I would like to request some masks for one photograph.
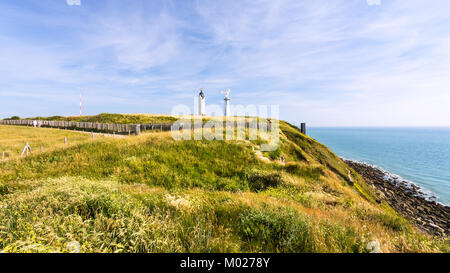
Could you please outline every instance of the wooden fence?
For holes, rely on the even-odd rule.
[[[136,124],[113,124],[101,123],[83,122],[61,121],[44,121],[40,120],[36,121],[38,127],[44,127],[66,129],[84,131],[93,132],[110,133],[126,135],[140,135],[142,131],[154,130],[165,131],[171,131],[173,123]],[[0,120],[0,124],[7,125],[30,126],[34,126],[35,120]],[[243,127],[246,128],[258,128],[257,124],[246,121]],[[300,132],[306,135],[306,124],[302,122]],[[241,127],[240,123],[234,121],[235,128]],[[272,125],[270,121],[267,128],[272,131]],[[223,126],[226,127],[229,123],[224,122]]]
[[[56,128],[74,130],[94,132],[122,134],[124,135],[129,134],[139,135],[141,131],[152,130],[156,130],[169,131],[172,124],[115,124],[101,123],[83,122],[61,121],[46,121],[40,120],[36,122],[38,127]],[[0,124],[5,125],[28,126],[34,126],[35,124],[35,120],[0,120]]]

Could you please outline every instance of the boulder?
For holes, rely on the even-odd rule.
[[[80,247],[81,247],[79,242],[77,241],[72,241],[67,244],[66,249],[71,253],[80,253]]]
[[[381,248],[380,244],[378,240],[374,240],[374,241],[369,242],[366,247],[366,250],[370,253],[383,253],[381,249]]]

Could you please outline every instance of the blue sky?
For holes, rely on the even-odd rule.
[[[232,104],[280,104],[280,118],[294,122],[306,121],[310,126],[450,126],[450,9],[450,1],[393,0],[369,1],[365,0],[291,1],[231,1],[182,1],[145,1],[81,0],[81,5],[68,5],[66,0],[0,0],[0,117],[21,116],[78,115],[79,88],[84,90],[84,115],[104,112],[127,113],[170,113],[173,106],[184,103],[192,107],[194,97],[200,87],[206,88],[207,103],[222,103],[221,90],[231,88]]]

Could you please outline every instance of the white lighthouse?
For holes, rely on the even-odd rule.
[[[199,109],[198,114],[202,116],[205,116],[206,112],[205,114],[205,96],[203,92],[203,89],[200,89],[199,98]]]
[[[229,116],[230,114],[230,94],[231,90],[229,89],[223,92],[225,95],[224,101],[225,103],[225,116]]]

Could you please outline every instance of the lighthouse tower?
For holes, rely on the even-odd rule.
[[[203,89],[200,89],[199,98],[199,109],[198,114],[202,116],[205,116],[205,96],[203,92]]]
[[[223,92],[225,95],[224,102],[225,100],[225,116],[229,116],[231,114],[230,111],[230,94],[231,90],[229,88],[228,90]]]

